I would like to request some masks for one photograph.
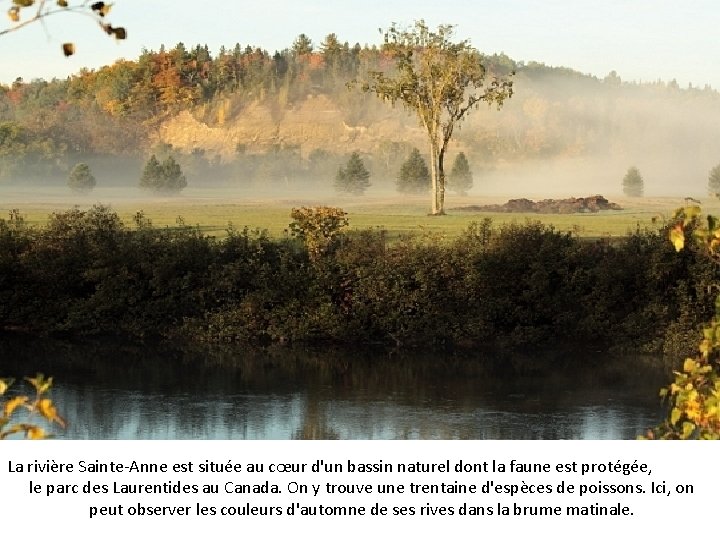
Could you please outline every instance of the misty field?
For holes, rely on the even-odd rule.
[[[87,198],[38,197],[31,203],[7,197],[0,198],[0,216],[6,217],[11,209],[18,209],[30,225],[43,226],[51,214],[77,207],[84,210],[95,204],[107,204],[129,224],[136,213],[141,210],[156,226],[176,226],[180,217],[185,224],[199,227],[203,233],[220,238],[224,237],[229,223],[238,229],[244,228],[267,230],[272,237],[278,238],[286,234],[292,208],[304,206],[334,206],[342,208],[347,212],[351,229],[383,228],[393,238],[405,235],[434,235],[453,239],[472,222],[490,218],[495,226],[513,222],[537,221],[554,226],[559,231],[572,233],[584,238],[619,237],[639,228],[656,228],[672,217],[674,210],[686,202],[676,197],[633,199],[618,197],[609,199],[620,204],[623,210],[602,212],[595,214],[569,214],[503,213],[464,211],[463,206],[504,203],[508,197],[471,197],[449,199],[448,215],[440,217],[429,216],[427,199],[421,196],[362,198],[357,199],[339,198],[305,199],[301,198],[275,199],[241,199],[236,197],[200,196],[190,193],[186,196],[162,199],[146,198],[130,199],[96,194]],[[720,202],[716,199],[702,200],[704,211],[717,214],[720,210]]]

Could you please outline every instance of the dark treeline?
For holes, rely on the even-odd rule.
[[[489,221],[473,225],[453,243],[418,237],[389,243],[381,230],[341,233],[339,224],[323,239],[312,242],[310,228],[298,221],[290,229],[297,234],[276,241],[257,231],[231,229],[223,241],[208,237],[191,227],[156,228],[139,212],[132,227],[125,224],[107,207],[96,207],[86,212],[75,210],[53,215],[45,228],[27,228],[18,213],[0,222],[0,327],[57,335],[115,335],[139,337],[184,338],[211,342],[377,344],[394,347],[471,347],[488,345],[519,349],[578,344],[597,350],[617,349],[676,352],[695,348],[698,324],[710,316],[715,300],[708,285],[717,280],[717,269],[704,257],[690,249],[676,254],[663,232],[636,231],[619,242],[590,242],[536,223],[491,228]]]
[[[43,182],[64,178],[76,162],[87,161],[105,185],[119,170],[138,169],[151,153],[173,152],[191,180],[243,180],[274,177],[286,182],[289,176],[307,171],[307,178],[332,177],[352,145],[368,156],[374,175],[394,178],[400,165],[415,145],[424,145],[424,139],[407,131],[416,123],[398,111],[393,113],[400,123],[379,138],[365,134],[365,129],[387,119],[390,109],[371,96],[347,90],[346,83],[373,70],[392,70],[392,62],[380,47],[347,44],[331,33],[317,46],[301,34],[290,48],[272,54],[258,47],[238,45],[212,53],[206,46],[177,46],[144,51],[137,60],[122,60],[97,70],[85,70],[64,80],[17,80],[9,86],[0,86],[0,181],[10,179]],[[500,161],[587,155],[601,152],[646,153],[672,146],[678,150],[714,156],[717,147],[707,133],[712,133],[720,111],[719,93],[709,87],[680,89],[675,82],[624,83],[614,72],[602,79],[536,63],[517,62],[502,54],[484,57],[491,76],[516,71],[516,96],[507,103],[501,116],[494,111],[478,111],[456,140],[474,161],[489,167]],[[259,122],[257,132],[225,137],[222,147],[201,138],[189,141],[160,129],[181,112],[189,112],[199,126],[225,128],[235,122]],[[308,135],[301,129],[281,131],[287,116],[318,96],[328,99],[326,109],[311,114],[335,113],[338,132]]]

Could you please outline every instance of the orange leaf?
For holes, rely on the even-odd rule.
[[[46,439],[46,435],[45,431],[41,428],[36,426],[30,425],[25,425],[26,433],[26,438],[34,440]]]
[[[19,396],[8,400],[5,404],[4,409],[4,413],[5,417],[10,417],[17,408],[25,404],[28,400],[28,396]]]
[[[64,428],[66,424],[64,419],[61,417],[59,415],[56,408],[50,399],[45,398],[38,401],[37,407],[39,412],[49,421],[58,423],[62,427]]]

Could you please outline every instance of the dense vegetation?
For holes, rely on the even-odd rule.
[[[336,209],[297,209],[287,238],[277,241],[258,231],[232,229],[222,242],[187,226],[156,228],[139,212],[130,227],[105,206],[86,211],[75,210],[53,215],[45,228],[27,228],[17,211],[0,223],[0,326],[61,335],[119,334],[140,337],[186,337],[205,341],[374,343],[392,346],[471,346],[486,344],[516,348],[579,344],[597,349],[620,348],[679,352],[695,346],[699,324],[711,315],[715,299],[708,285],[717,282],[718,268],[690,247],[677,255],[663,232],[637,231],[618,243],[584,241],[541,224],[507,225],[495,230],[488,221],[473,225],[452,243],[421,236],[388,243],[383,230],[343,233],[344,213]]]

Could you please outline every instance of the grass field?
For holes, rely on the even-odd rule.
[[[530,220],[553,225],[557,230],[573,232],[582,237],[619,237],[638,227],[654,228],[672,216],[674,210],[685,203],[681,198],[609,199],[622,205],[623,210],[589,214],[558,215],[554,214],[520,214],[465,212],[457,209],[462,206],[505,202],[508,198],[494,197],[450,198],[446,206],[449,215],[438,217],[428,216],[428,197],[400,197],[343,199],[330,197],[310,199],[246,199],[187,195],[181,197],[161,199],[145,198],[120,198],[112,194],[94,193],[85,199],[73,199],[65,195],[61,197],[0,197],[0,217],[5,217],[12,208],[18,209],[32,226],[43,226],[53,212],[65,211],[77,206],[82,209],[98,203],[107,204],[117,211],[126,223],[131,223],[132,216],[141,209],[156,226],[175,226],[179,216],[189,225],[197,226],[208,235],[223,237],[229,222],[237,228],[244,227],[266,229],[273,237],[282,237],[290,221],[290,212],[293,207],[325,205],[342,207],[347,212],[351,228],[360,230],[375,227],[384,228],[392,238],[407,234],[432,234],[452,238],[466,229],[469,223],[491,217],[495,226],[514,221],[520,223]],[[720,200],[702,200],[704,212],[720,213]]]

